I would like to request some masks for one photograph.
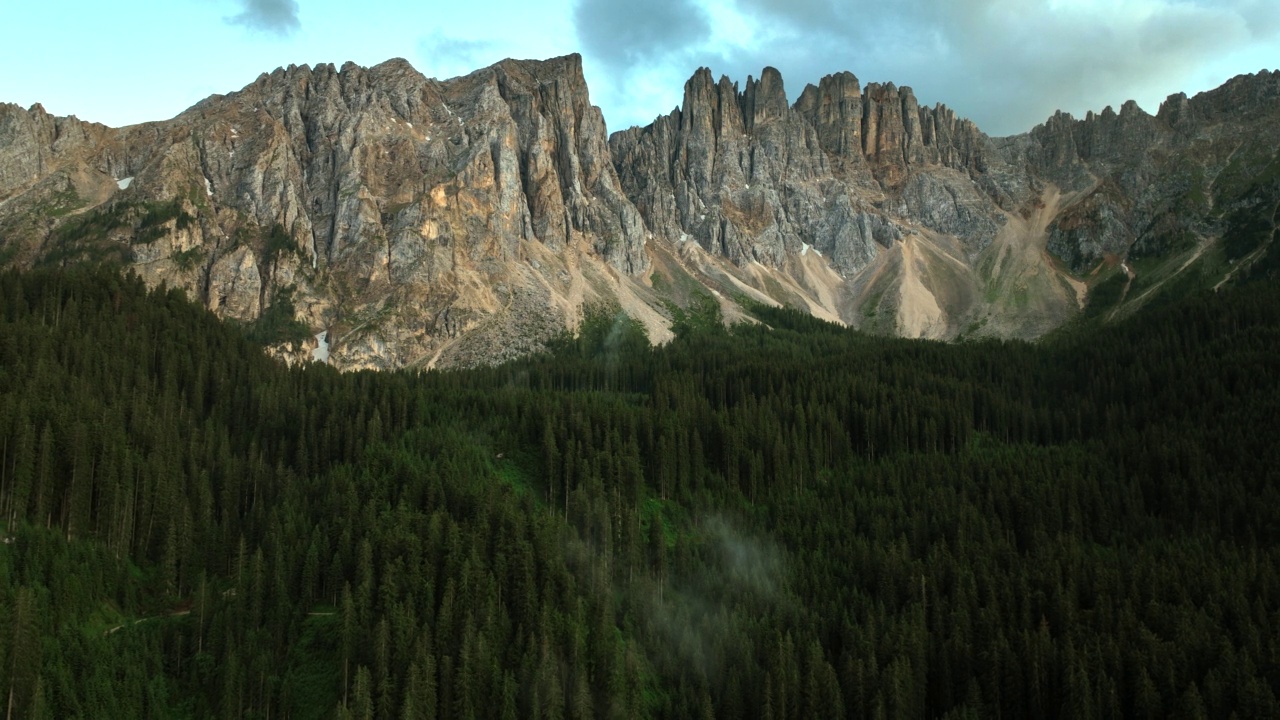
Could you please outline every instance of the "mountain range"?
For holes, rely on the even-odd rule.
[[[849,72],[826,76],[789,102],[781,75],[771,67],[740,85],[701,68],[686,82],[682,105],[647,126],[608,134],[602,113],[592,105],[578,55],[542,61],[507,61],[445,82],[425,77],[399,58],[373,67],[323,65],[280,68],[235,93],[211,96],[171,120],[115,128],[0,104],[0,264],[27,267],[106,261],[130,268],[150,284],[180,288],[221,317],[244,324],[277,354],[293,361],[316,357],[344,369],[470,366],[527,355],[592,312],[623,313],[643,324],[651,342],[668,340],[675,320],[701,303],[716,303],[726,321],[746,320],[751,304],[786,305],[873,333],[940,339],[1041,336],[1081,314],[1121,317],[1164,293],[1229,283],[1270,262],[1280,197],[1280,70],[1241,76],[1198,96],[1172,95],[1151,115],[1132,102],[1078,119],[1060,112],[1026,134],[993,139],[943,105],[922,106],[909,87],[861,82]]]

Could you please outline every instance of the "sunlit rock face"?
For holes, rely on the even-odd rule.
[[[171,120],[117,129],[0,104],[0,261],[11,265],[120,262],[153,284],[181,288],[227,319],[283,332],[274,352],[292,361],[314,360],[323,340],[329,363],[344,369],[488,364],[535,351],[594,308],[623,311],[642,322],[655,342],[670,338],[670,309],[704,290],[734,319],[743,300],[794,305],[829,319],[877,332],[943,338],[967,333],[1034,338],[1079,312],[1092,273],[1133,253],[1168,254],[1216,241],[1227,209],[1259,200],[1253,181],[1273,165],[1280,138],[1280,73],[1243,76],[1198,97],[1172,96],[1153,117],[1132,104],[1077,120],[1060,113],[1025,135],[993,139],[943,106],[921,107],[910,88],[861,82],[848,72],[805,87],[789,105],[781,74],[770,67],[741,86],[701,68],[686,84],[682,106],[648,125],[608,135],[600,110],[591,105],[578,55],[543,61],[506,61],[447,82],[426,78],[401,59],[366,68],[354,65],[280,68],[230,95],[210,97]]]

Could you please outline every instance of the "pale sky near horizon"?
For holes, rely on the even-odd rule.
[[[944,103],[994,136],[1025,132],[1060,108],[1078,116],[1132,99],[1153,114],[1168,93],[1210,90],[1235,75],[1280,67],[1280,3],[1276,0],[801,0],[552,0],[542,3],[478,0],[465,3],[311,0],[118,0],[109,2],[0,0],[0,102],[42,103],[49,112],[117,126],[172,117],[210,94],[236,91],[279,65],[357,62],[366,66],[403,56],[426,75],[445,79],[509,58],[545,58],[580,51],[593,102],[602,108],[610,131],[648,123],[680,104],[684,82],[702,65],[741,83],[768,64],[779,68],[793,102],[805,85],[835,71],[850,70],[862,81],[911,85],[922,104]]]

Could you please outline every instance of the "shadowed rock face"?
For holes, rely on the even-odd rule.
[[[1082,299],[1081,275],[1124,257],[1135,244],[1163,252],[1170,233],[1206,246],[1221,235],[1223,206],[1238,202],[1253,179],[1274,165],[1280,130],[1280,72],[1243,76],[1198,97],[1172,96],[1153,117],[1131,102],[1078,121],[1061,112],[1027,134],[993,140],[943,106],[920,107],[911,89],[873,83],[862,87],[852,73],[837,73],[803,89],[793,107],[784,108],[782,80],[768,67],[759,81],[749,79],[744,90],[702,68],[686,84],[683,106],[649,126],[616,133],[609,142],[623,187],[657,237],[676,243],[686,238],[740,266],[755,262],[787,272],[789,258],[811,246],[820,251],[844,281],[826,308],[848,324],[913,334],[907,318],[936,313],[926,334],[946,338],[976,324],[995,334],[1034,337],[1075,314]],[[1214,182],[1243,158],[1250,158],[1227,187]],[[907,259],[897,244],[914,237]],[[1020,262],[1004,262],[1015,250]]]
[[[776,69],[739,85],[702,68],[686,83],[682,107],[648,125],[608,135],[575,55],[544,61],[507,61],[448,82],[425,78],[402,59],[367,68],[354,65],[279,68],[236,93],[208,98],[172,120],[117,129],[0,104],[0,262],[23,265],[101,260],[126,262],[150,282],[182,287],[224,317],[250,323],[290,308],[309,335],[329,330],[330,362],[347,368],[490,363],[537,349],[547,336],[575,325],[586,305],[614,305],[643,320],[655,341],[669,336],[666,306],[701,285],[720,293],[731,316],[735,295],[791,304],[874,331],[948,338],[968,329],[1003,336],[1036,336],[1078,312],[1084,274],[1140,248],[1149,255],[1175,251],[1177,242],[1213,243],[1222,231],[1224,213],[1240,204],[1267,202],[1253,182],[1274,167],[1280,132],[1280,72],[1243,76],[1196,98],[1173,95],[1153,117],[1131,103],[1078,121],[1060,113],[1025,135],[992,139],[944,106],[920,107],[910,88],[861,82],[842,72],[805,87],[792,106]],[[290,358],[308,358],[314,339],[276,348]]]
[[[704,67],[686,85],[684,106],[645,128],[616,133],[609,144],[624,187],[656,234],[669,240],[684,235],[736,262],[753,260],[775,265],[807,243],[831,257],[842,274],[857,273],[912,224],[961,238],[973,254],[990,242],[1001,225],[1002,205],[1014,208],[1028,197],[1029,187],[1023,176],[1006,167],[998,148],[972,124],[943,107],[920,108],[910,88],[871,84],[863,92],[852,73],[839,73],[806,87],[793,107],[787,107],[780,75],[767,67],[759,80],[749,79],[744,91],[724,77],[717,84]]]

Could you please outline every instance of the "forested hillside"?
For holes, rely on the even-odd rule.
[[[1280,443],[1280,289],[1264,281],[1150,308],[1120,325],[1079,327],[1037,344],[987,341],[954,344],[871,338],[786,310],[757,308],[758,323],[723,328],[710,301],[680,316],[675,341],[656,349],[627,317],[601,313],[548,354],[482,371],[340,374],[323,365],[281,366],[177,291],[156,291],[103,269],[0,274],[0,612],[0,700],[13,718],[508,718],[1115,717],[1272,718],[1280,716]]]

